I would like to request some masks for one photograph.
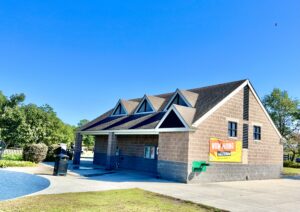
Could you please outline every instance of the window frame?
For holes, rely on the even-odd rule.
[[[122,116],[127,115],[127,112],[124,107],[121,103],[118,103],[114,110],[113,111],[111,115],[112,116]],[[124,112],[125,113],[121,113],[122,109]],[[117,114],[115,113],[118,112]]]
[[[145,145],[144,148],[144,159],[154,160],[156,159],[157,151],[157,147],[153,145]],[[146,151],[147,153],[146,149],[148,149],[149,147],[149,155],[147,155]],[[154,151],[152,155],[151,151],[152,147]]]
[[[254,125],[253,128],[253,140],[256,141],[261,141],[262,127],[257,125]],[[258,130],[259,131],[256,130],[257,128]]]
[[[146,114],[155,112],[154,108],[152,106],[147,98],[144,98],[141,102],[141,103],[137,108],[135,114]],[[146,111],[147,109],[147,104],[151,110],[150,111]],[[143,111],[140,110],[143,109]]]
[[[228,121],[228,137],[233,138],[237,138],[238,136],[238,122],[234,121]],[[234,127],[235,125],[235,129]]]

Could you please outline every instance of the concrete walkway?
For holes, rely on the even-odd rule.
[[[254,181],[244,181],[200,184],[184,184],[157,179],[150,175],[138,172],[130,171],[126,171],[108,172],[100,168],[93,169],[86,166],[77,170],[70,170],[68,177],[60,177],[52,176],[52,172],[53,168],[49,166],[41,165],[37,168],[15,168],[14,170],[38,174],[49,179],[51,183],[50,187],[33,195],[72,192],[99,191],[116,189],[139,188],[158,193],[215,207],[232,211],[300,211],[300,179],[295,178],[289,179],[281,179]]]

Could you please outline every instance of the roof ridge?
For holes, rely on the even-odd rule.
[[[229,82],[216,84],[202,87],[197,88],[187,89],[187,91],[189,91],[194,92],[192,91],[197,90],[209,88],[213,87],[222,86],[235,83],[242,83],[248,80],[246,79],[241,80],[233,81]]]

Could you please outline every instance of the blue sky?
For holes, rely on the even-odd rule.
[[[41,105],[47,103],[53,107],[63,121],[74,125],[82,118],[92,119],[114,106],[119,98],[128,99],[142,96],[146,93],[150,95],[173,91],[177,88],[186,89],[247,78],[251,81],[261,97],[270,92],[275,87],[285,89],[294,97],[300,97],[300,1],[262,1],[194,0],[134,1],[129,0],[109,1],[31,1],[8,1],[0,1],[0,89],[7,95],[23,92],[27,95],[27,103],[31,102]]]

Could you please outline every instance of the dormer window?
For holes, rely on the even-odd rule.
[[[149,103],[145,98],[142,103],[139,107],[136,113],[142,113],[153,112],[153,110]]]
[[[179,93],[175,93],[177,94],[173,97],[173,100],[169,104],[166,109],[167,110],[174,104],[180,105],[183,106],[187,106],[187,107],[189,106],[186,102],[181,96]]]
[[[126,113],[126,112],[121,103],[119,103],[117,107],[115,109],[112,115],[114,116],[125,115]]]

